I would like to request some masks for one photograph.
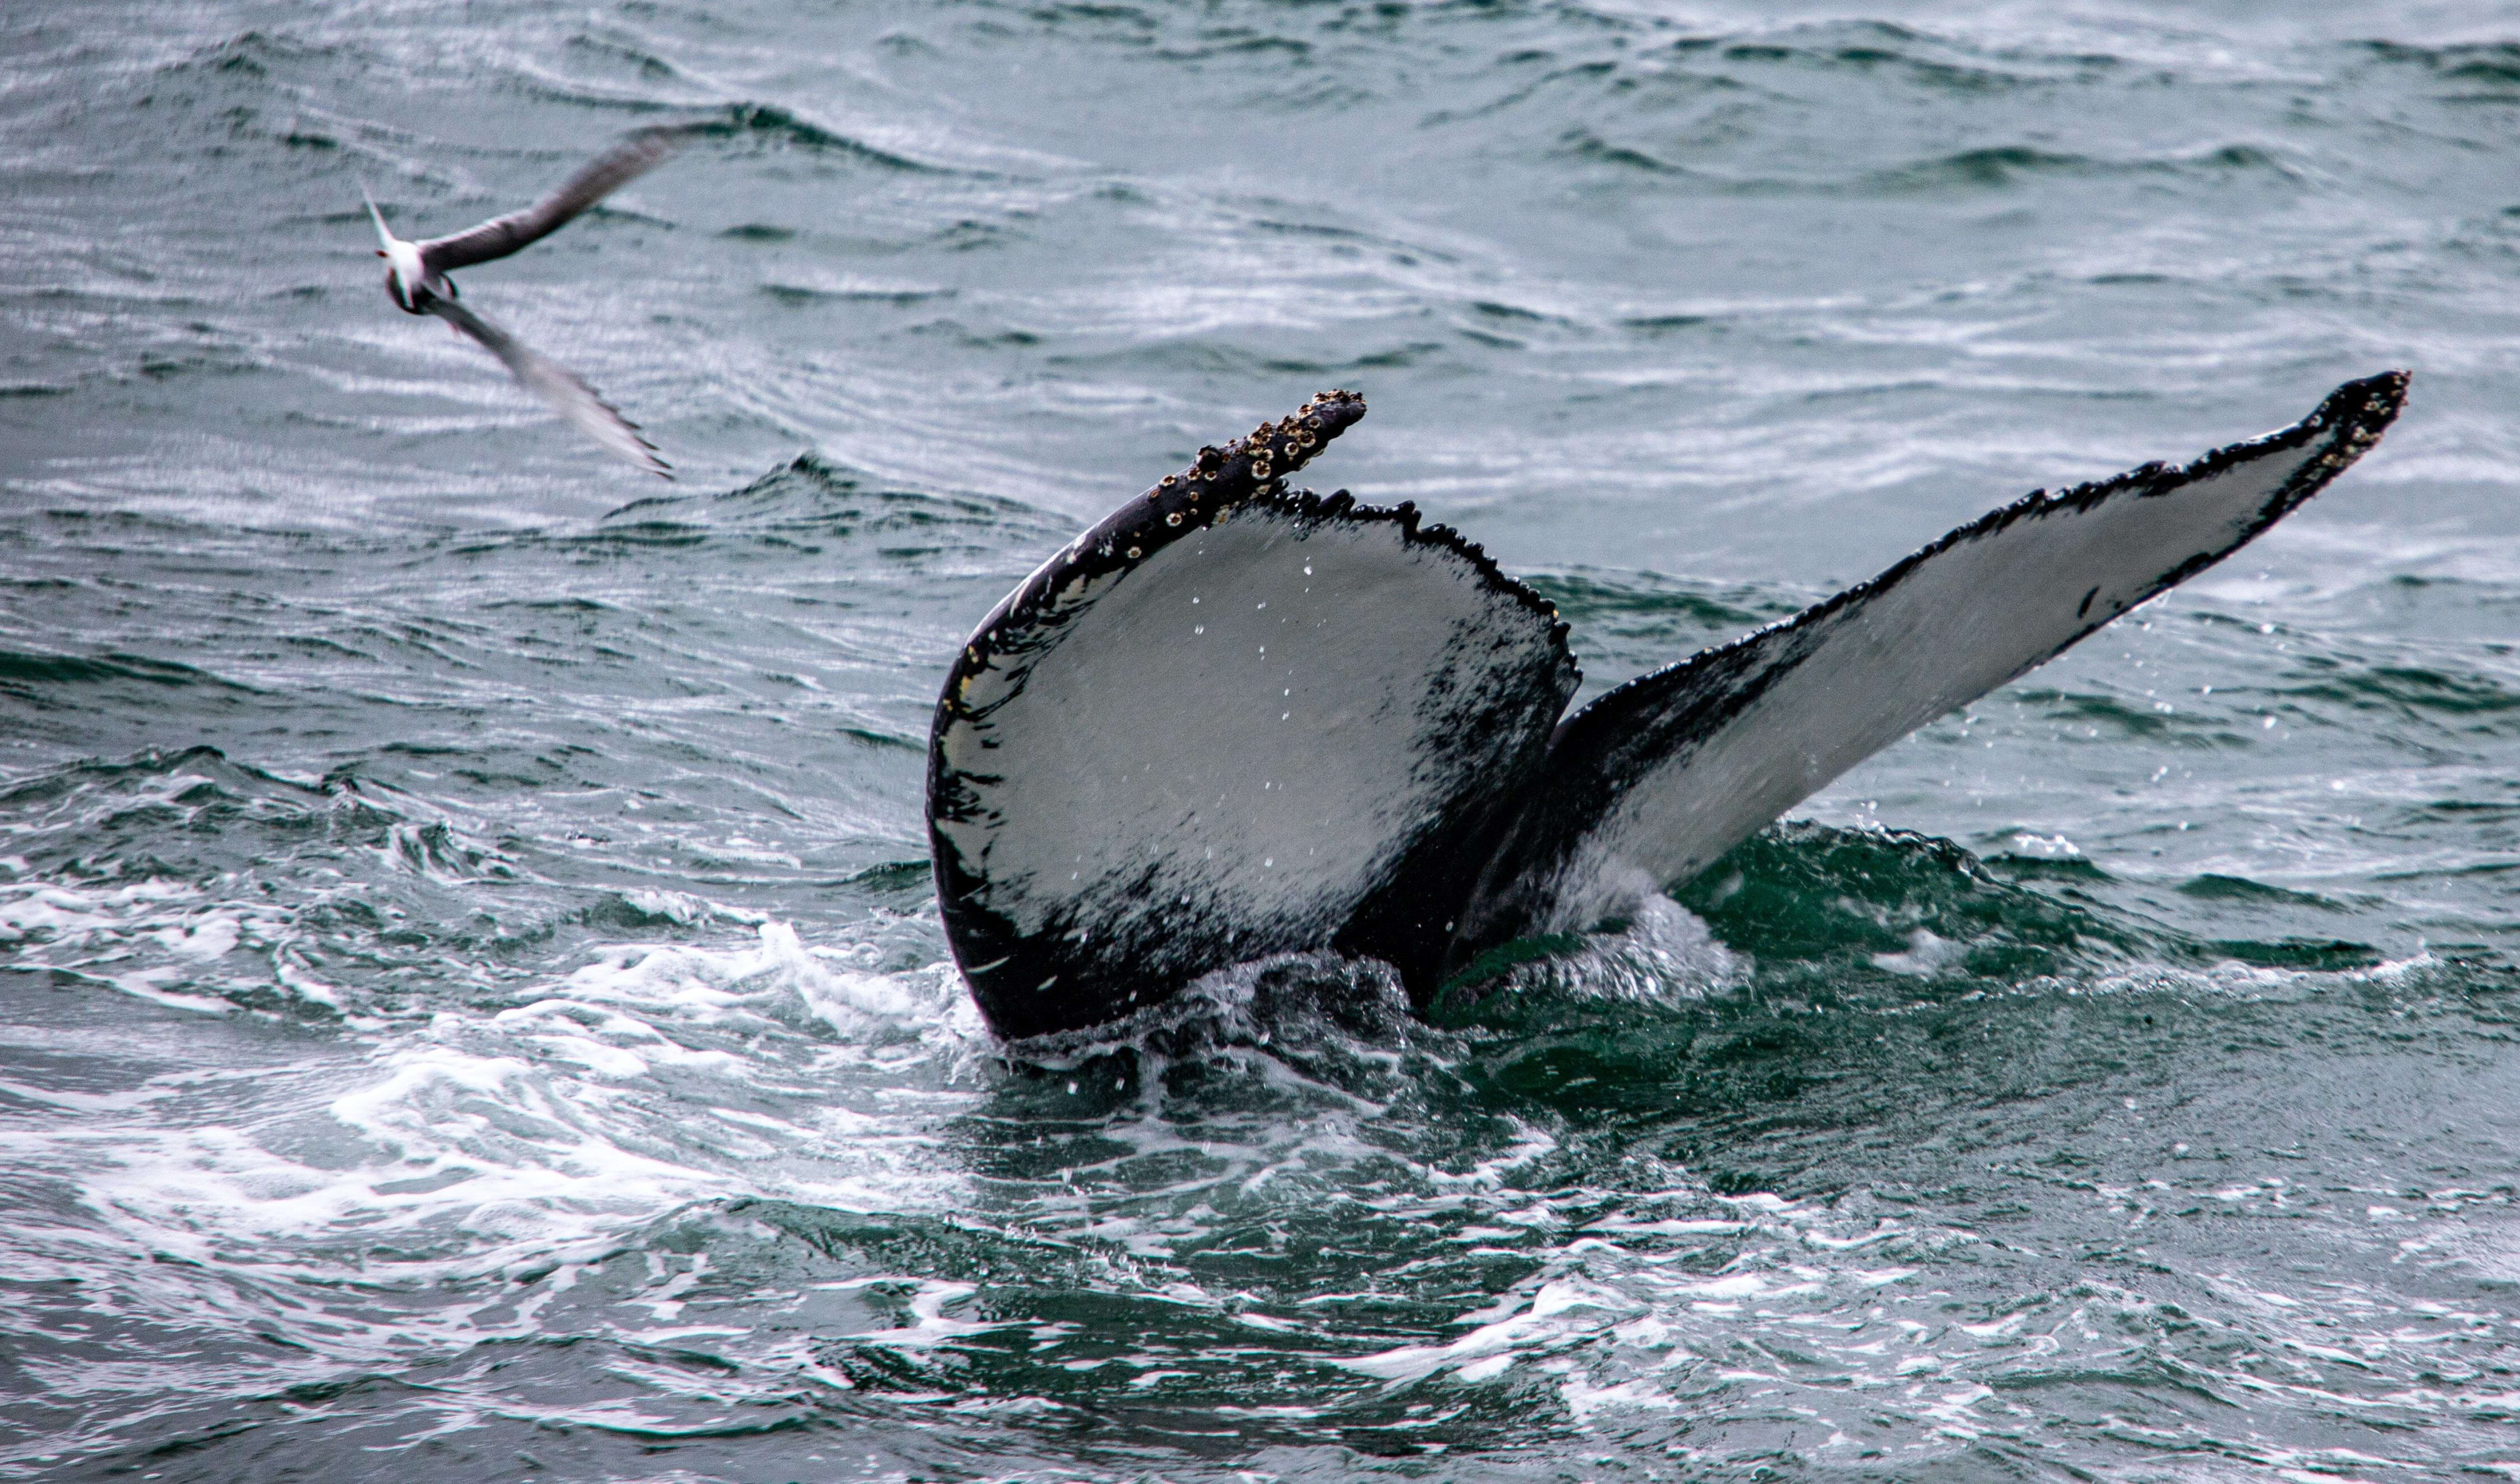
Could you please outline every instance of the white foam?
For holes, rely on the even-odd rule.
[[[466,1344],[485,1333],[529,1331],[542,1308],[574,1281],[573,1269],[631,1233],[681,1211],[757,1194],[842,1209],[943,1211],[967,1202],[966,1179],[936,1152],[936,1127],[981,1094],[962,1072],[971,1022],[943,1004],[934,971],[901,977],[829,966],[785,924],[764,923],[749,945],[604,948],[541,996],[497,1012],[444,1011],[423,1023],[319,1043],[302,1058],[243,1073],[173,1073],[125,1094],[33,1093],[37,1113],[0,1133],[0,1150],[15,1168],[68,1182],[107,1242],[268,1283],[306,1283],[275,1322],[317,1353],[349,1360],[423,1341]],[[496,1273],[551,1269],[535,1298],[491,1297],[384,1321],[348,1317],[333,1294],[343,1282],[434,1285]],[[787,1067],[859,1049],[828,1039],[840,1024],[894,1047],[883,1081],[853,1094],[848,1079],[798,1083]],[[186,900],[187,893],[118,889],[57,902],[21,892],[22,922],[84,929],[124,904]],[[209,916],[168,945],[202,958],[235,923]],[[880,1097],[927,1063],[931,1096],[898,1108]],[[249,1074],[252,1110],[240,1118],[222,1090]],[[658,1320],[678,1312],[679,1288],[641,1296]],[[669,1075],[679,1090],[658,1118],[655,1080]],[[174,999],[136,972],[125,988]],[[143,1265],[133,1287],[167,1286]]]
[[[1398,1384],[1481,1361],[1511,1360],[1508,1353],[1543,1351],[1585,1338],[1644,1310],[1639,1300],[1601,1285],[1571,1278],[1546,1284],[1535,1294],[1528,1309],[1512,1317],[1484,1325],[1447,1345],[1404,1347],[1338,1362],[1343,1368]],[[1470,1379],[1483,1379],[1502,1372],[1505,1366],[1492,1364]]]

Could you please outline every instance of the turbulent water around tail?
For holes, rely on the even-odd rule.
[[[0,15],[0,1478],[839,1479],[2399,1478],[2520,1474],[2513,869],[2520,828],[2520,562],[2512,558],[2520,19],[2490,6],[2242,12],[1526,5],[548,6],[397,3],[326,12],[249,2]],[[1246,967],[1130,1025],[1024,1047],[992,1041],[947,964],[919,823],[925,731],[948,655],[986,607],[1065,538],[1195,449],[1344,383],[1374,408],[1307,476],[1460,525],[1566,614],[1589,693],[1790,611],[2022,491],[2193,453],[2294,418],[2336,381],[2399,364],[2417,380],[2390,441],[2260,546],[1866,766],[1705,876],[1591,935],[1532,945],[1508,991],[1424,1024],[1372,967],[1306,959]],[[382,301],[361,182],[404,232],[445,232],[525,202],[624,127],[686,117],[711,126],[685,156],[525,255],[461,275],[470,301],[582,372],[676,459],[678,487],[608,464],[465,343]]]

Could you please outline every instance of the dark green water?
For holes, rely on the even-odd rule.
[[[210,1479],[2364,1479],[2519,1475],[2520,580],[2510,408],[2520,404],[2520,14],[2499,6],[1756,8],[1491,4],[824,5],[398,1],[336,9],[222,1],[0,12],[0,1477]],[[1035,562],[1194,449],[1344,383],[1374,409],[1308,476],[1457,523],[1561,606],[1594,690],[1796,608],[2001,501],[2287,423],[2339,380],[2411,366],[2410,410],[2381,448],[2273,536],[2048,667],[1885,753],[1625,929],[1539,961],[1471,1018],[1418,1025],[1356,966],[1281,964],[1102,1040],[1008,1057],[945,966],[918,807],[928,711],[952,647]],[[464,343],[385,303],[357,190],[431,235],[522,202],[624,127],[693,115],[723,127],[559,238],[464,277],[469,301],[577,368],[652,432],[685,475],[670,488],[606,462]]]

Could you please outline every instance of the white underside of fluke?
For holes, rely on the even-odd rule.
[[[1020,935],[1065,935],[1064,966],[1008,993],[1059,993],[1054,975],[1200,972],[1257,955],[1324,946],[1428,829],[1442,823],[1508,749],[1542,737],[1563,696],[1521,704],[1520,738],[1497,737],[1498,682],[1563,665],[1549,620],[1445,543],[1417,537],[1394,518],[1315,517],[1264,501],[1240,507],[1122,570],[1079,578],[1038,628],[1039,641],[994,656],[966,682],[960,699],[969,718],[945,727],[937,743],[977,806],[960,820],[939,820],[936,832],[987,885],[978,902]]]
[[[1579,927],[1623,909],[1630,882],[1679,883],[1879,749],[2018,676],[2112,619],[2226,556],[2312,495],[2374,441],[2395,410],[2404,382],[2383,378],[2343,388],[2307,422],[2211,455],[2184,469],[2149,468],[2105,483],[2028,498],[1958,530],[1868,581],[1795,617],[1601,696],[1570,723],[1467,912],[1462,932],[1476,941]]]
[[[1750,646],[1778,674],[1748,705],[1633,778],[1612,809],[1563,866],[1543,929],[1580,927],[1603,905],[1598,886],[1618,879],[1684,880],[1882,747],[1998,688],[2086,632],[2154,595],[2163,577],[2196,557],[2224,554],[2317,449],[2235,467],[2161,496],[2123,495],[2085,512],[2059,500],[1994,534],[1958,542],[1868,601],[1851,604],[1802,630],[1779,626]]]

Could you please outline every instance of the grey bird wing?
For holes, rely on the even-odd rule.
[[[505,331],[452,300],[430,297],[426,306],[495,355],[521,385],[544,399],[569,421],[608,450],[651,472],[671,479],[670,468],[658,456],[655,448],[625,418],[574,373],[526,346]]]
[[[664,125],[636,130],[571,176],[560,188],[531,206],[485,221],[463,232],[418,245],[428,271],[438,273],[504,257],[552,233],[623,185],[668,158],[694,131],[690,125]]]

